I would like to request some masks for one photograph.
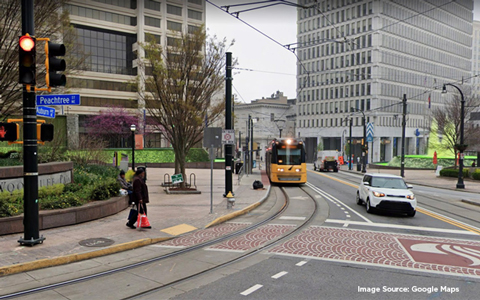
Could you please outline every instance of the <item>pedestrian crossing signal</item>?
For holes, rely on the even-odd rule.
[[[16,123],[2,123],[4,122],[0,123],[0,141],[7,141],[12,142],[18,140],[19,136],[19,125]]]
[[[37,124],[37,140],[44,142],[48,141],[49,142],[53,140],[54,136],[54,125],[52,124],[43,123],[41,124]]]

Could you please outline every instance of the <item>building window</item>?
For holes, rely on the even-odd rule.
[[[189,9],[188,12],[188,18],[199,20],[201,21],[202,19],[202,12],[197,11]]]
[[[188,0],[189,3],[197,4],[198,5],[202,5],[202,0]]]
[[[82,45],[73,50],[79,56],[86,55],[85,71],[131,75],[136,75],[136,68],[131,67],[134,59],[134,54],[132,49],[133,45],[136,41],[136,35],[123,33],[77,25],[75,29],[77,38],[77,45]]]
[[[148,9],[154,10],[156,11],[160,11],[160,6],[161,8],[160,2],[149,0],[145,0],[145,8]]]
[[[192,25],[188,25],[188,32],[189,34],[193,34],[197,32],[200,28],[200,27]]]
[[[182,7],[175,6],[168,4],[167,5],[167,13],[179,16],[182,16]]]
[[[77,16],[100,20],[134,26],[136,26],[137,21],[135,17],[131,17],[124,15],[117,14],[99,10],[92,9],[74,5],[66,5],[66,8],[71,15],[75,15]]]
[[[127,8],[136,9],[136,0],[93,0],[93,1],[106,4],[122,7]]]
[[[151,17],[145,16],[145,25],[155,27],[160,28],[161,24],[161,20],[160,19]]]
[[[167,29],[175,31],[182,31],[182,24],[177,22],[169,21],[167,21]]]

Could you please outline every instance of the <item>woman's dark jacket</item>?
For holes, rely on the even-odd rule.
[[[141,178],[137,176],[135,176],[133,182],[133,189],[134,201],[137,205],[139,201],[139,200],[143,200],[143,203],[149,203],[148,188],[143,178]]]

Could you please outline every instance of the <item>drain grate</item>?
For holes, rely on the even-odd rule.
[[[115,243],[114,240],[113,240],[106,238],[92,238],[84,240],[83,240],[78,243],[82,246],[89,247],[104,247],[109,246]]]

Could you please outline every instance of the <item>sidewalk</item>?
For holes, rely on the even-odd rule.
[[[187,232],[203,228],[214,221],[223,222],[240,214],[250,211],[260,204],[267,196],[270,190],[269,181],[264,170],[253,169],[253,174],[243,176],[239,185],[237,174],[233,174],[233,189],[235,204],[233,208],[227,210],[227,198],[223,197],[225,190],[225,170],[213,169],[213,205],[211,205],[211,169],[186,169],[186,181],[190,183],[190,174],[195,173],[197,190],[202,194],[167,194],[161,185],[165,174],[173,175],[173,169],[149,168],[147,172],[147,184],[149,188],[150,202],[148,206],[148,217],[153,229],[130,229],[125,224],[129,212],[129,208],[117,214],[90,222],[40,231],[40,235],[46,238],[43,244],[38,244],[34,246],[19,246],[18,239],[23,237],[23,233],[0,236],[0,276],[56,265],[82,260],[131,249],[169,239]],[[254,180],[262,180],[265,189],[254,190],[252,185]],[[112,243],[106,247],[91,247],[96,243]]]

